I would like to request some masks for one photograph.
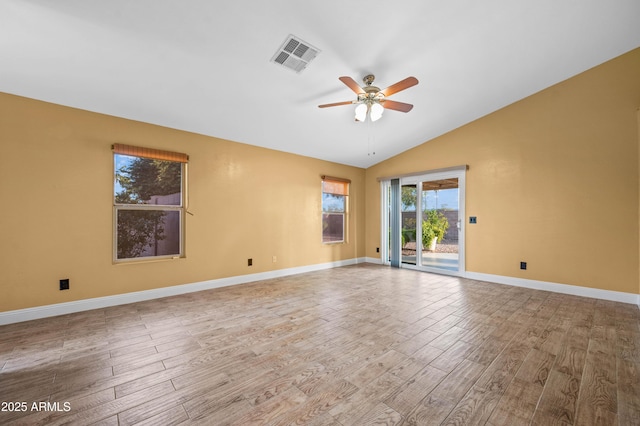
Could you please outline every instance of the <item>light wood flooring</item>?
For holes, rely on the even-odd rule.
[[[640,313],[637,306],[364,264],[10,325],[0,327],[0,400],[8,410],[8,402],[27,404],[26,411],[0,412],[0,424],[53,425],[63,424],[140,425],[200,424],[207,425],[363,425],[368,424],[535,425],[640,425]],[[33,403],[49,402],[38,412]]]

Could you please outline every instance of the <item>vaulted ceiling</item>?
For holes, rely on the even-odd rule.
[[[640,0],[542,0],[525,2],[510,0],[407,0],[399,2],[376,0],[270,1],[248,0],[1,0],[0,5],[0,91],[64,105],[360,167],[370,166],[640,46]],[[355,94],[337,79],[341,76],[352,76],[358,83],[368,73],[376,74],[375,85],[383,88],[411,75],[421,81],[418,85],[394,95],[392,99],[415,105],[410,113],[387,110],[378,122],[355,123],[352,105],[318,109],[319,104],[355,99]],[[321,51],[300,74],[271,62],[272,57],[290,33]]]

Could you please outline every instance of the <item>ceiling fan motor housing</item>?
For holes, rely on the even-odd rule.
[[[358,96],[361,103],[366,101],[371,102],[378,102],[385,96],[380,92],[380,88],[373,86],[364,86],[363,89],[365,93]]]
[[[365,93],[359,101],[366,101],[364,100],[375,101],[376,99],[376,95],[380,92],[380,88],[372,85],[376,77],[372,74],[364,76],[363,81],[366,85],[362,88]]]

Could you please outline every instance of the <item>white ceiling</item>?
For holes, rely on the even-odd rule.
[[[365,168],[640,46],[640,0],[450,0],[409,0],[394,2],[379,0],[328,0],[308,2],[289,0],[0,0],[0,91],[55,103]],[[408,76],[415,76],[421,83],[390,98],[415,105],[408,114],[388,110],[377,123],[354,123],[352,106],[319,109],[316,105],[355,99],[355,94],[338,80],[339,76],[352,76],[359,84],[366,73],[376,74],[375,85],[384,88]],[[290,33],[322,51],[300,75],[269,61]]]

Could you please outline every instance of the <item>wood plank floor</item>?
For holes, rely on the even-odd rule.
[[[640,425],[640,312],[636,306],[373,265],[364,264],[10,325],[0,327],[0,424],[202,425],[363,425],[367,424],[404,425]]]

